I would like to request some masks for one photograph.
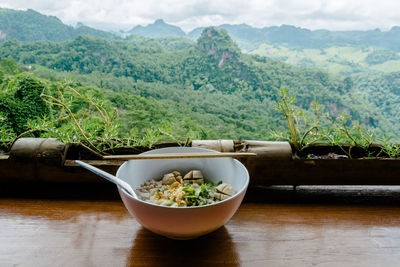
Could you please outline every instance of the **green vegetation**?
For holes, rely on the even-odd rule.
[[[361,31],[346,31],[310,30],[289,25],[274,26],[261,28],[255,28],[245,24],[235,25],[226,24],[217,26],[217,28],[226,30],[231,37],[238,43],[241,48],[247,51],[251,51],[258,48],[261,44],[270,44],[276,46],[284,46],[291,49],[326,49],[332,47],[378,47],[384,50],[391,50],[399,53],[400,41],[399,35],[400,27],[396,26],[388,31],[373,30]],[[32,41],[45,40],[59,42],[73,39],[80,35],[88,35],[101,38],[112,39],[118,38],[114,34],[107,32],[94,29],[79,23],[75,28],[64,24],[57,18],[53,16],[46,16],[30,9],[26,11],[15,10],[2,8],[0,11],[0,39],[14,39],[22,41]],[[174,36],[187,37],[196,41],[205,28],[197,28],[186,35],[179,27],[166,23],[161,19],[157,19],[154,23],[143,27],[139,25],[134,27],[123,35],[133,34],[151,37],[163,37]]]
[[[375,50],[371,53],[369,53],[365,59],[365,62],[370,65],[374,65],[381,64],[387,61],[392,60],[396,60],[400,59],[400,56],[396,53],[393,51],[389,50],[379,49],[380,50]]]
[[[53,16],[45,16],[31,9],[24,11],[0,8],[0,39],[6,40],[35,41],[44,40],[58,42],[69,40],[81,35],[89,35],[109,39],[115,39],[116,37],[114,34],[94,29],[81,24],[79,24],[76,28],[64,24],[57,18]]]
[[[345,134],[351,124],[350,119],[344,120],[343,114],[352,115],[352,120],[361,122],[352,126],[355,131],[368,127],[379,136],[395,134],[400,128],[396,123],[398,93],[396,85],[389,82],[382,86],[387,79],[397,80],[396,74],[380,79],[370,76],[368,81],[362,76],[344,77],[330,75],[320,70],[292,66],[261,56],[243,54],[225,31],[210,27],[205,29],[196,43],[177,37],[168,37],[157,39],[133,36],[125,40],[108,40],[82,36],[62,43],[42,42],[25,43],[13,40],[4,41],[0,45],[0,89],[0,111],[2,139],[23,135],[54,136],[66,142],[82,142],[92,150],[100,152],[115,146],[151,145],[156,141],[169,139],[184,141],[188,138],[215,139],[273,139],[285,137],[285,122],[280,112],[285,113],[294,146],[300,150],[310,144],[321,141],[330,142],[345,142],[356,145],[364,145],[359,141],[355,142]],[[294,98],[290,98],[287,94],[280,100],[279,93],[282,88],[289,88]],[[381,88],[379,92],[373,90],[375,85]],[[294,106],[295,98],[299,107]],[[278,103],[279,110],[273,108]]]
[[[287,122],[289,133],[284,133],[272,130],[271,134],[279,139],[287,140],[292,144],[295,153],[301,155],[303,150],[315,144],[320,144],[324,143],[334,146],[338,146],[344,154],[351,158],[355,155],[363,157],[375,157],[384,156],[394,158],[400,157],[400,146],[392,142],[391,137],[379,136],[375,134],[374,130],[366,128],[360,124],[357,120],[353,120],[351,116],[341,112],[335,119],[329,114],[324,106],[314,102],[312,106],[312,110],[304,110],[295,105],[296,98],[290,95],[287,89],[281,90],[281,99],[277,102],[276,109],[282,112]],[[353,152],[354,147],[357,151]]]
[[[272,131],[272,135],[280,139],[285,139],[291,143],[296,151],[300,151],[309,146],[317,142],[328,141],[320,124],[320,120],[322,115],[321,112],[324,107],[313,101],[311,108],[313,112],[307,111],[303,109],[299,109],[295,104],[296,100],[294,96],[290,96],[287,89],[283,89],[281,92],[281,99],[277,102],[276,107],[277,110],[282,112],[286,120],[290,136],[285,136],[282,132]]]
[[[255,28],[245,24],[235,25],[223,24],[216,28],[227,30],[234,40],[237,41],[242,49],[251,50],[255,49],[261,44],[265,43],[280,46],[284,46],[293,49],[325,49],[331,47],[347,47],[351,46],[358,47],[379,47],[399,52],[400,37],[399,37],[400,27],[395,26],[388,31],[383,32],[378,29],[374,30],[360,31],[347,31],[311,30],[306,29],[289,25],[274,26],[261,28]],[[195,39],[201,34],[202,28],[198,28],[187,34],[190,38]]]
[[[105,95],[103,91],[98,88],[80,85],[74,82],[55,82],[40,78],[31,73],[21,72],[14,61],[3,59],[0,63],[0,73],[2,73],[2,79],[0,95],[0,147],[8,147],[13,139],[27,136],[54,137],[64,142],[73,143],[80,143],[97,153],[117,147],[124,147],[143,146],[150,147],[155,143],[161,140],[168,140],[177,141],[173,134],[180,131],[172,131],[170,127],[159,122],[155,122],[145,125],[151,112],[156,112],[160,117],[163,110],[157,109],[157,103],[153,103],[139,96],[130,95],[125,92],[121,92]],[[125,126],[133,125],[127,134],[120,134],[120,121],[124,122],[125,116],[117,116],[117,112],[125,112],[121,109],[117,110],[112,100],[119,102],[120,107],[125,107],[124,102],[132,100],[129,112],[129,123]],[[194,137],[193,131],[181,132],[181,136]],[[184,131],[184,121],[177,127]],[[139,122],[140,128],[135,125],[135,119]],[[140,114],[141,118],[135,118],[135,113]],[[134,106],[135,102],[142,104]],[[79,88],[76,91],[73,87]]]
[[[272,109],[281,87],[290,87],[298,99],[307,106],[315,99],[332,103],[340,107],[346,106],[341,95],[346,94],[344,82],[323,72],[293,67],[270,59],[242,54],[234,43],[224,31],[217,31],[210,29],[210,34],[205,34],[197,43],[183,49],[171,49],[171,43],[177,43],[175,39],[161,39],[158,44],[156,39],[150,39],[151,46],[145,46],[147,39],[136,38],[124,41],[109,41],[87,37],[79,37],[74,40],[58,44],[41,42],[27,43],[8,41],[2,43],[0,53],[1,58],[13,58],[26,67],[31,66],[31,71],[41,78],[53,81],[74,77],[77,84],[96,88],[118,108],[121,122],[121,135],[129,134],[129,129],[135,126],[140,129],[145,124],[151,127],[168,122],[170,126],[178,131],[177,138],[184,138],[184,133],[192,131],[202,138],[267,139],[271,129],[283,129],[283,122],[277,120],[279,113]],[[144,109],[140,109],[139,105],[144,105]]]
[[[3,127],[5,132],[11,132],[18,134],[26,130],[26,122],[31,119],[44,116],[48,112],[48,108],[40,98],[40,94],[44,88],[43,83],[32,75],[24,73],[16,74],[18,71],[13,61],[9,60],[3,60],[0,64],[2,77],[2,81],[1,85],[2,89],[0,96],[0,115],[3,119]]]
[[[386,73],[400,71],[400,53],[392,50],[374,47],[358,46],[336,46],[325,48],[313,49],[290,48],[283,45],[273,45],[264,43],[249,53],[264,56],[265,56],[291,64],[298,66],[320,68],[332,73],[344,75],[365,74],[374,73],[378,71]]]

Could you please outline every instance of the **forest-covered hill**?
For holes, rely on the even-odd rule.
[[[307,49],[305,48],[317,49],[326,48],[334,46],[359,46],[364,47],[369,46],[385,48],[396,51],[400,51],[400,27],[396,26],[392,27],[389,31],[382,31],[378,29],[362,31],[361,30],[349,31],[311,30],[290,25],[273,26],[261,28],[256,28],[245,24],[237,25],[224,24],[216,27],[227,30],[234,40],[241,44],[244,48],[253,49],[263,43],[275,45],[283,45],[292,48],[298,48]],[[196,39],[203,28],[198,28],[187,34],[192,38]]]
[[[382,31],[378,29],[362,31],[345,31],[311,30],[290,25],[272,26],[260,28],[253,27],[246,24],[230,25],[232,24],[224,24],[215,27],[226,30],[233,40],[237,42],[241,48],[250,51],[256,49],[262,44],[266,43],[272,45],[284,46],[289,48],[306,49],[323,49],[335,46],[380,47],[395,51],[400,53],[400,27],[396,26],[392,27],[389,31]],[[29,9],[25,11],[0,8],[0,39],[16,39],[22,41],[29,41],[46,40],[59,42],[73,39],[77,36],[86,34],[96,37],[111,39],[118,38],[114,34],[88,27],[80,23],[75,27],[63,24],[57,17],[43,15],[36,11]],[[202,27],[196,28],[186,34],[182,29],[177,26],[166,23],[160,18],[153,23],[145,26],[135,25],[127,33],[140,35],[150,37],[159,37],[176,36],[187,37],[195,41],[200,36],[204,28]]]
[[[22,41],[35,41],[44,40],[58,42],[74,39],[76,37],[80,35],[89,35],[102,38],[111,39],[117,38],[114,34],[107,32],[91,28],[80,23],[75,27],[66,25],[56,17],[43,15],[31,9],[24,11],[0,8],[0,40],[10,40],[14,39]]]
[[[28,43],[15,41],[6,41],[0,44],[0,57],[15,60],[24,68],[49,84],[66,77],[75,77],[74,85],[93,92],[105,98],[110,107],[117,108],[121,125],[119,129],[121,135],[127,135],[134,127],[140,132],[167,123],[171,125],[177,137],[182,138],[190,133],[203,138],[266,139],[271,138],[270,130],[284,130],[285,121],[281,114],[274,109],[281,88],[288,88],[297,98],[298,104],[307,110],[317,101],[327,106],[328,110],[335,117],[342,111],[351,114],[353,118],[390,134],[397,130],[396,126],[391,122],[393,113],[389,112],[382,116],[380,108],[372,99],[363,97],[363,92],[356,91],[353,79],[334,76],[319,70],[295,67],[264,57],[243,54],[225,31],[210,27],[205,29],[196,43],[182,42],[180,38],[173,37],[154,39],[136,36],[129,39],[112,41],[87,37],[78,37],[74,40],[61,43],[43,42]],[[3,88],[3,97],[11,91]],[[390,110],[392,106],[390,98],[386,108]],[[3,105],[3,113],[7,110]]]
[[[297,105],[309,111],[317,101],[325,105],[327,111],[335,118],[341,112],[349,114],[364,125],[376,129],[378,133],[396,136],[400,129],[397,112],[400,108],[399,93],[400,76],[397,72],[369,75],[349,73],[353,76],[333,75],[315,68],[297,67],[263,56],[243,53],[238,44],[232,40],[227,31],[211,27],[203,29],[196,42],[184,37],[172,37],[152,38],[133,35],[123,39],[116,39],[111,35],[96,37],[97,31],[71,39],[76,33],[68,35],[68,30],[51,41],[47,41],[44,32],[50,32],[59,26],[65,29],[74,29],[61,23],[57,18],[44,16],[34,11],[20,11],[25,15],[32,13],[31,18],[39,29],[33,28],[28,33],[20,31],[19,41],[6,38],[0,44],[1,72],[0,113],[3,129],[19,134],[31,127],[25,124],[47,113],[38,113],[33,117],[21,110],[20,116],[13,115],[13,109],[27,99],[23,97],[24,93],[18,93],[21,88],[41,88],[56,96],[60,80],[72,79],[71,85],[89,95],[101,100],[109,110],[116,109],[118,114],[118,136],[128,136],[134,128],[139,135],[152,134],[150,130],[166,124],[177,138],[183,139],[188,135],[200,138],[271,139],[271,130],[285,130],[284,116],[275,109],[281,88],[288,88],[297,99]],[[382,50],[366,50],[364,61],[373,66],[381,63],[382,58],[395,61],[397,54]],[[74,104],[73,112],[85,117],[85,108]],[[52,22],[38,27],[37,18]],[[9,14],[17,11],[1,10]],[[56,116],[49,106],[51,116]],[[31,39],[41,41],[25,42]]]
[[[311,30],[291,25],[271,26],[260,28],[253,27],[246,24],[224,24],[214,27],[220,29],[225,29],[233,40],[237,42],[241,48],[250,51],[256,49],[262,44],[276,45],[296,49],[323,49],[335,46],[344,47],[342,46],[361,47],[378,47],[400,52],[400,26],[395,26],[387,31],[382,31],[378,29],[370,30],[337,31],[323,30]],[[151,24],[144,26],[137,26],[129,32],[132,33],[150,37],[181,36],[185,36],[184,32],[178,27],[167,23],[160,19]],[[200,27],[192,30],[185,35],[193,40],[197,40],[205,27]]]
[[[400,53],[399,49],[400,39],[400,27],[394,27],[389,31],[383,32],[379,30],[367,31],[333,31],[321,30],[313,31],[287,25],[259,28],[252,27],[246,24],[236,25],[225,24],[216,27],[226,30],[242,51],[272,58],[294,65],[304,67],[320,68],[332,73],[346,75],[369,72],[387,72],[400,71]],[[127,32],[120,34],[115,34],[91,28],[79,23],[74,27],[63,24],[59,19],[53,16],[46,16],[30,9],[25,11],[6,9],[0,9],[0,40],[38,41],[43,40],[59,42],[72,40],[81,34],[110,40],[119,39],[133,39],[137,35],[156,38],[163,37],[175,37],[175,40],[185,47],[193,43],[189,39],[196,41],[204,28],[196,28],[187,34],[178,27],[167,23],[160,19],[146,26],[137,25]]]
[[[362,74],[367,75],[371,73],[387,73],[400,71],[400,53],[389,49],[377,47],[343,46],[334,46],[326,48],[316,49],[309,49],[291,48],[284,46],[272,45],[264,43],[257,48],[249,53],[269,57],[292,65],[323,69],[331,73],[345,75]]]

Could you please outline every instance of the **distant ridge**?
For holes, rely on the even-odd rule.
[[[400,51],[400,27],[396,26],[392,27],[389,31],[382,31],[378,29],[362,31],[361,30],[347,31],[311,30],[290,25],[273,26],[261,28],[256,28],[246,24],[239,24],[235,25],[227,24],[223,24],[215,27],[221,29],[225,29],[234,40],[239,44],[242,49],[253,49],[264,43],[283,45],[293,48],[325,48],[333,46],[370,46],[387,48],[396,51]],[[199,27],[186,34],[177,26],[165,23],[163,20],[159,19],[152,24],[145,26],[137,26],[127,32],[150,37],[185,36],[193,40],[197,40],[205,27]]]
[[[181,36],[183,37],[187,35],[185,33],[180,27],[165,23],[163,19],[158,19],[152,24],[145,26],[138,25],[131,29],[128,33],[140,35],[150,37],[156,37],[177,36]]]
[[[244,24],[233,25],[229,24],[224,24],[216,27],[217,28],[227,30],[228,34],[238,43],[241,49],[246,50],[254,50],[264,43],[302,49],[312,48],[313,49],[321,49],[336,46],[382,47],[395,51],[400,52],[400,26],[394,26],[388,31],[382,31],[378,29],[362,31],[361,30],[347,31],[311,30],[290,25],[286,25],[257,28]],[[95,29],[79,23],[76,28],[65,24],[55,16],[47,16],[31,9],[24,11],[0,8],[0,40],[15,39],[22,41],[38,41],[43,40],[59,42],[73,39],[79,35],[88,35],[108,39],[116,39],[121,37],[109,32]],[[204,28],[200,27],[193,30],[187,34],[179,27],[167,23],[161,19],[157,19],[154,23],[146,26],[137,25],[124,34],[133,34],[156,38],[172,36],[179,37],[187,37],[193,40],[197,40]]]
[[[117,37],[112,33],[94,29],[79,23],[77,27],[73,27],[65,24],[55,16],[47,16],[31,9],[24,11],[0,8],[0,40],[14,39],[22,41],[40,41],[44,40],[49,41],[60,42],[73,39],[79,35],[89,35],[109,39],[114,39]]]
[[[362,31],[361,30],[347,31],[311,30],[289,25],[274,26],[261,28],[256,28],[245,24],[235,25],[225,24],[215,27],[227,30],[230,36],[239,43],[242,48],[253,48],[262,43],[266,43],[280,45],[284,45],[293,48],[325,48],[333,46],[370,46],[387,48],[396,51],[400,51],[400,27],[396,26],[392,27],[389,31],[382,31],[378,29]],[[188,37],[192,39],[198,39],[203,28],[197,28],[188,33]]]

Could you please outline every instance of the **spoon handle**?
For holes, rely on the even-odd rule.
[[[75,160],[76,163],[82,167],[94,173],[111,182],[117,185],[118,185],[128,193],[137,199],[138,198],[136,194],[132,188],[129,184],[113,175],[110,174],[102,170],[91,165],[78,160]]]

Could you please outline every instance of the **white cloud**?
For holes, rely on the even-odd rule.
[[[355,0],[351,1],[345,0],[251,0],[244,1],[240,0],[114,0],[66,0],[62,1],[46,0],[0,0],[0,6],[17,9],[24,9],[31,8],[44,14],[57,16],[65,23],[75,25],[78,21],[91,26],[109,29],[129,29],[136,25],[152,23],[155,19],[162,18],[167,22],[181,27],[187,31],[199,26],[218,25],[225,23],[236,24],[245,23],[258,27],[286,24],[294,25],[311,29],[318,29],[322,28],[335,30],[371,29],[380,28],[385,30],[400,23],[400,1],[384,0]]]

